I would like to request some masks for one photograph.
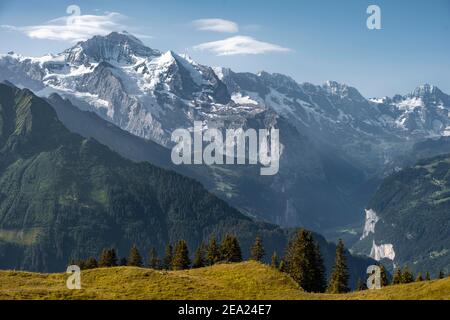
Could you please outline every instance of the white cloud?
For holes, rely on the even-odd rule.
[[[208,42],[200,44],[193,48],[197,50],[202,50],[209,51],[219,56],[236,55],[262,54],[272,52],[288,52],[292,50],[284,47],[266,42],[259,41],[251,37],[247,36],[235,36],[223,40]]]
[[[85,40],[95,35],[105,35],[110,33],[113,31],[121,31],[127,28],[120,22],[126,18],[124,15],[116,12],[106,12],[102,15],[72,15],[60,17],[47,22],[41,25],[25,26],[21,27],[19,26],[1,25],[2,28],[23,33],[31,38],[39,39],[58,40],[74,42]]]
[[[232,21],[216,18],[218,19],[202,19],[194,20],[193,23],[195,27],[199,30],[208,31],[212,31],[226,33],[236,33],[240,30],[238,24]]]

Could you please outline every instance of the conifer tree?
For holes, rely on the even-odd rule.
[[[336,247],[336,253],[335,262],[333,268],[329,285],[326,292],[333,293],[344,293],[349,292],[348,282],[349,278],[348,270],[346,262],[344,243],[340,239]]]
[[[380,270],[380,278],[381,286],[384,287],[389,285],[389,281],[387,273],[385,268],[383,264],[379,264]]]
[[[287,274],[287,267],[285,259],[283,258],[280,262],[279,266],[279,270],[282,272],[286,272]]]
[[[424,280],[421,272],[420,271],[417,275],[415,282],[416,280],[416,282],[420,282]]]
[[[156,249],[154,247],[150,250],[148,258],[148,264],[147,262],[148,267],[152,269],[157,270],[161,268],[161,262],[158,256]]]
[[[196,268],[201,268],[205,266],[206,264],[205,251],[205,247],[204,243],[201,243],[197,249],[194,256],[193,266],[191,267]]]
[[[86,265],[86,261],[81,259],[81,260],[78,261],[78,266],[79,266],[81,270],[85,270],[87,269]]]
[[[250,258],[252,260],[258,261],[262,261],[263,258],[265,254],[265,251],[263,245],[262,240],[260,236],[257,236],[253,245],[251,249]]]
[[[312,236],[312,233],[303,229],[299,229],[296,233],[294,237],[289,243],[286,254],[286,268],[287,272],[305,291],[312,292],[323,292],[326,286],[325,281],[325,270],[319,248],[315,243]]]
[[[271,259],[271,267],[276,268],[274,269],[279,269],[279,260],[276,252],[273,252]]]
[[[131,248],[127,262],[128,262],[127,265],[130,266],[142,267],[143,265],[143,263],[142,258],[136,245],[134,243],[132,247],[133,248]]]
[[[394,272],[393,281],[391,282],[395,285],[396,284],[401,284],[403,281],[403,276],[402,271],[400,267],[397,267]]]
[[[91,258],[88,258],[85,265],[86,269],[94,269],[98,267],[98,263],[96,259],[93,257],[89,257]]]
[[[239,243],[237,239],[234,235],[229,234],[224,237],[224,238],[221,243],[220,248],[220,254],[222,259],[226,262],[234,263],[235,262],[241,262],[242,260],[242,256],[240,247]]]
[[[220,251],[215,237],[211,237],[211,238],[208,244],[206,252],[206,261],[207,265],[211,266],[220,261],[221,257],[220,256]]]
[[[319,293],[325,292],[327,287],[326,280],[326,272],[323,259],[321,253],[320,248],[318,244],[316,244],[314,248],[314,257],[313,280],[313,292],[321,292]]]
[[[414,277],[412,273],[407,266],[403,269],[402,274],[402,281],[401,283],[405,284],[409,283],[414,282]]]
[[[359,278],[358,278],[356,286],[356,290],[359,291],[367,290],[367,284],[364,282]]]
[[[185,240],[180,240],[175,246],[172,264],[172,269],[175,270],[181,270],[188,269],[191,263],[189,257],[189,253],[187,244]]]
[[[102,252],[99,264],[101,268],[102,267],[113,267],[117,266],[117,256],[116,252],[114,248],[110,248],[112,249],[104,249]]]
[[[286,272],[299,284],[302,289],[306,291],[310,291],[310,284],[308,280],[308,276],[312,267],[312,261],[308,257],[306,246],[307,232],[303,229],[299,229],[295,234],[294,238],[289,242],[285,257],[286,267]]]
[[[166,247],[165,254],[165,256],[163,260],[163,267],[164,269],[169,270],[174,269],[172,268],[173,256],[173,249],[172,245],[168,244]]]

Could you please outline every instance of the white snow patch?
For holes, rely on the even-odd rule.
[[[397,107],[401,110],[412,111],[416,108],[421,108],[425,106],[425,105],[422,99],[414,97],[415,98],[409,98],[404,100],[397,104]]]
[[[445,136],[450,136],[450,126],[447,126],[443,132],[442,135]]]
[[[239,92],[232,95],[231,98],[235,103],[240,104],[251,104],[256,105],[259,103],[248,96],[241,96],[243,95]]]

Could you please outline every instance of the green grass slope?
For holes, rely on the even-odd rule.
[[[310,294],[302,291],[290,277],[268,266],[255,262],[245,262],[237,264],[222,264],[204,268],[181,271],[158,271],[149,269],[129,267],[122,267],[82,271],[81,280],[82,290],[68,290],[65,284],[68,274],[41,274],[25,272],[7,271],[0,271],[0,299],[186,299],[190,300],[201,299],[241,299],[246,300],[261,299],[284,300],[336,299],[450,299],[450,278],[441,280],[386,287],[380,290],[374,290],[340,295],[318,294]]]

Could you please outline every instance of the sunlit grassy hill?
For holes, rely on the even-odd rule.
[[[68,275],[64,274],[44,274],[10,271],[0,271],[0,299],[245,299],[270,299],[281,300],[308,299],[450,299],[450,278],[441,280],[386,287],[380,290],[373,290],[342,295],[314,294],[305,293],[286,275],[268,266],[253,262],[246,262],[235,264],[222,264],[205,268],[180,271],[158,271],[142,268],[126,267],[106,268],[82,271],[81,280],[82,290],[68,290],[65,283]]]

